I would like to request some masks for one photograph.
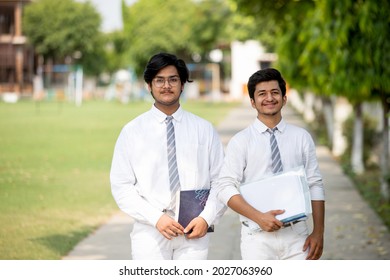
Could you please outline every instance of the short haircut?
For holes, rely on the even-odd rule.
[[[286,83],[281,74],[279,71],[273,68],[267,68],[258,71],[253,74],[252,75],[249,79],[247,84],[249,96],[252,99],[254,99],[254,94],[256,86],[258,83],[276,80],[278,83],[282,93],[283,98],[284,97],[286,93]]]
[[[144,73],[144,79],[146,83],[150,85],[152,81],[160,70],[170,65],[174,66],[177,70],[182,84],[189,82],[193,82],[189,78],[189,71],[185,63],[182,59],[177,58],[175,55],[167,53],[158,53],[151,57],[145,68]]]

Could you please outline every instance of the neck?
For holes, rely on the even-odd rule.
[[[158,109],[165,114],[169,116],[174,114],[179,108],[180,106],[180,104],[178,103],[174,105],[164,106],[164,105],[159,103],[155,103],[154,106]]]
[[[282,117],[280,114],[274,115],[270,115],[258,114],[257,118],[264,124],[269,128],[274,128],[281,121]]]

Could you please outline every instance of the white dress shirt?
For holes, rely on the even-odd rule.
[[[140,222],[155,226],[164,209],[169,207],[171,200],[167,154],[166,125],[165,120],[167,116],[153,105],[151,110],[142,114],[124,126],[117,140],[114,151],[110,175],[112,194],[121,210]],[[223,162],[223,147],[218,135],[211,123],[193,114],[179,108],[172,116],[175,131],[177,164],[180,180],[181,190],[208,189],[214,186]],[[210,225],[223,214],[226,207],[216,199],[215,194],[210,194],[206,207],[200,215]]]
[[[241,184],[252,182],[260,179],[268,174],[272,174],[271,158],[270,135],[267,131],[268,127],[257,119],[250,126],[236,134],[229,142],[227,148],[223,167],[222,167],[218,184],[215,190],[219,199],[226,205],[230,198],[235,195],[240,193],[239,190]],[[309,133],[302,128],[288,124],[282,119],[277,126],[278,130],[275,133],[280,153],[284,171],[303,165],[305,170],[308,181],[311,196],[311,200],[324,200],[325,198],[322,178],[319,170],[314,143]],[[247,220],[245,217],[239,217],[243,220]]]

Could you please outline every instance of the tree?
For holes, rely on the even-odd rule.
[[[276,48],[279,58],[278,63],[281,69],[290,82],[303,87],[306,83],[307,87],[328,95],[333,94],[346,97],[356,108],[355,136],[353,166],[361,166],[361,151],[359,143],[362,139],[361,103],[376,96],[380,97],[383,109],[383,136],[381,158],[381,192],[384,199],[389,200],[389,191],[388,180],[390,176],[389,155],[389,130],[388,121],[390,106],[390,70],[388,66],[390,61],[390,19],[388,15],[390,3],[385,0],[340,1],[336,0],[322,1],[300,1],[284,0],[270,1],[236,0],[242,11],[249,13],[255,11],[263,13],[258,18],[265,18],[276,25],[275,40],[278,44]]]
[[[306,38],[301,37],[307,28],[311,18],[311,14],[315,7],[315,1],[309,0],[298,1],[290,0],[264,1],[252,0],[235,0],[241,12],[248,16],[255,15],[257,33],[252,33],[255,37],[259,38],[262,44],[268,47],[268,51],[275,51],[278,55],[278,59],[275,65],[282,71],[283,75],[290,84],[293,84],[295,89],[304,93],[305,100],[310,100],[312,95],[307,93],[314,92],[321,97],[324,110],[324,117],[326,121],[329,142],[332,143],[334,126],[333,125],[333,111],[329,97],[332,93],[327,93],[323,85],[324,78],[328,63],[327,58],[321,52],[317,52],[315,57],[311,51],[311,56],[307,60],[316,66],[316,69],[312,72],[307,73],[308,68],[297,62],[308,54],[304,51]],[[306,115],[314,115],[312,106],[307,106],[307,102],[305,102],[304,114],[306,120]],[[313,32],[310,36],[319,37],[322,34]],[[311,49],[317,49],[317,45]]]
[[[316,2],[316,8],[308,25],[307,41],[311,41],[305,45],[310,48],[307,60],[302,60],[302,65],[307,71],[306,75],[319,67],[313,66],[313,57],[318,57],[320,51],[327,62],[328,70],[320,72],[320,83],[336,94],[344,96],[355,106],[355,121],[351,164],[355,172],[360,173],[364,172],[363,157],[363,119],[362,102],[369,100],[381,98],[383,112],[383,131],[380,167],[382,172],[381,185],[381,192],[384,199],[389,200],[389,191],[388,180],[390,172],[389,159],[389,128],[388,124],[390,88],[390,71],[388,67],[390,60],[390,43],[388,39],[390,35],[390,20],[387,13],[390,7],[389,2],[384,0],[378,1],[374,0],[358,1],[340,1],[333,0]],[[313,34],[322,34],[313,38]],[[330,79],[325,80],[326,76]]]
[[[229,42],[236,41],[234,40],[243,41],[257,39],[262,42],[266,45],[270,41],[268,38],[272,38],[272,34],[266,32],[267,39],[260,39],[258,27],[255,17],[251,14],[249,15],[241,13],[239,11],[237,3],[229,0],[228,3],[230,10],[230,17],[225,18],[228,22],[225,27],[225,32],[226,40]]]
[[[187,0],[178,1],[172,0],[162,1],[156,0],[139,0],[127,8],[126,12],[124,12],[124,32],[126,35],[129,46],[128,57],[128,61],[135,69],[137,74],[141,74],[150,56],[161,51],[171,52],[176,54],[187,61],[191,61],[193,54],[201,55],[202,59],[207,59],[208,52],[213,49],[225,44],[230,41],[225,39],[227,22],[230,16],[230,10],[224,0],[197,1]]]
[[[101,52],[100,45],[100,27],[101,19],[99,14],[90,2],[80,3],[70,0],[52,1],[50,0],[40,0],[25,7],[23,18],[23,29],[29,41],[34,47],[36,52],[44,57],[44,59],[63,60],[66,58],[73,58],[76,52],[80,58],[80,63],[89,60],[89,55]]]
[[[257,33],[252,34],[252,38],[258,38],[269,51],[275,51],[280,44],[279,39],[288,34],[292,29],[296,29],[297,25],[303,21],[307,15],[307,12],[314,7],[315,0],[302,0],[298,1],[294,0],[277,0],[273,1],[261,0],[234,0],[237,4],[238,10],[242,13],[248,16],[254,16],[256,21],[256,29]]]
[[[129,45],[128,52],[129,63],[133,65],[138,75],[142,72],[148,60],[152,54],[163,51],[169,52],[173,52],[181,56],[185,54],[187,58],[193,49],[193,45],[191,45],[191,34],[192,28],[191,21],[195,16],[195,5],[189,0],[178,1],[168,0],[163,2],[156,0],[149,0],[147,1],[139,0],[129,7],[127,12],[128,18],[124,18],[124,31],[128,38]]]

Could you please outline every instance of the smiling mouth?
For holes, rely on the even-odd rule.
[[[269,104],[265,104],[262,106],[269,107],[273,107],[277,105],[277,103],[267,103]]]

